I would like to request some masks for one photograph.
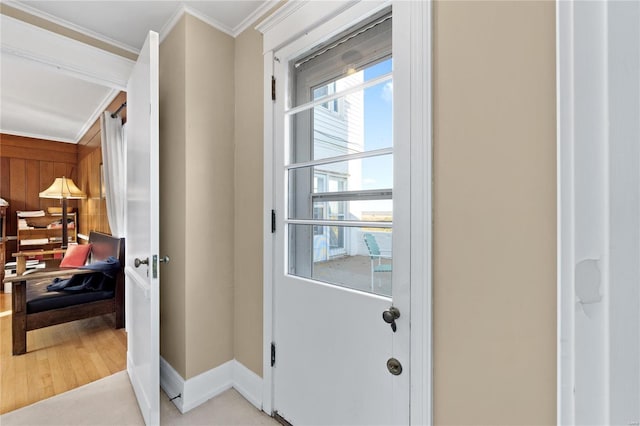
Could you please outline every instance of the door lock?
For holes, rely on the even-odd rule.
[[[402,372],[402,366],[400,362],[395,358],[390,358],[387,362],[387,367],[389,372],[394,375],[400,375]]]
[[[148,257],[145,259],[134,258],[134,266],[137,268],[143,264],[148,265],[149,263],[149,259]]]
[[[382,313],[382,317],[385,322],[391,325],[392,332],[396,332],[397,328],[395,320],[400,317],[400,312],[397,307],[392,306],[387,310],[386,310]]]

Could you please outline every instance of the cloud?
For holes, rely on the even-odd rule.
[[[391,102],[393,98],[393,83],[394,82],[390,81],[383,86],[381,96],[382,99],[387,102]]]

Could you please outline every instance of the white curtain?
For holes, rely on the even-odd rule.
[[[101,143],[102,149],[103,175],[105,190],[108,222],[113,236],[120,237],[125,237],[125,221],[126,181],[125,176],[126,168],[125,155],[126,151],[123,127],[121,117],[118,115],[113,119],[110,112],[106,111],[101,115],[101,130],[102,138]]]

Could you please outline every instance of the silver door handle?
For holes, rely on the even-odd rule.
[[[149,259],[148,257],[142,260],[138,258],[135,258],[134,261],[134,265],[137,269],[140,265],[144,264],[147,265],[149,264]]]
[[[169,256],[165,256],[159,259],[160,264],[161,263],[165,263],[166,264],[170,262],[170,260]]]

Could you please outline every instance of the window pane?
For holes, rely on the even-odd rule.
[[[341,208],[346,220],[362,220],[362,212],[367,211],[373,212],[378,216],[382,215],[389,216],[392,210],[390,201],[386,204],[379,202],[391,198],[391,189],[393,185],[393,155],[389,154],[380,156],[307,167],[289,170],[289,218],[308,219],[313,217],[315,207],[320,207],[320,203],[325,201],[323,219],[328,219],[327,215],[338,215],[329,211],[329,207],[325,202],[334,202],[331,208],[335,211]],[[363,195],[355,191],[366,191]],[[339,201],[343,202],[341,206],[335,203]]]
[[[390,229],[378,229],[354,227],[298,225],[289,225],[289,274],[316,280],[331,284],[386,296],[391,296],[392,246],[392,233]]]
[[[297,113],[291,119],[291,129],[295,142],[291,147],[291,158],[293,163],[322,159],[380,149],[393,147],[392,126],[392,97],[393,85],[391,80],[376,85],[336,99],[330,100],[312,109]],[[319,99],[328,94],[335,92],[334,85],[341,91],[338,83],[343,79],[346,86],[362,82],[364,72],[359,72],[338,81],[315,89],[314,98]]]

